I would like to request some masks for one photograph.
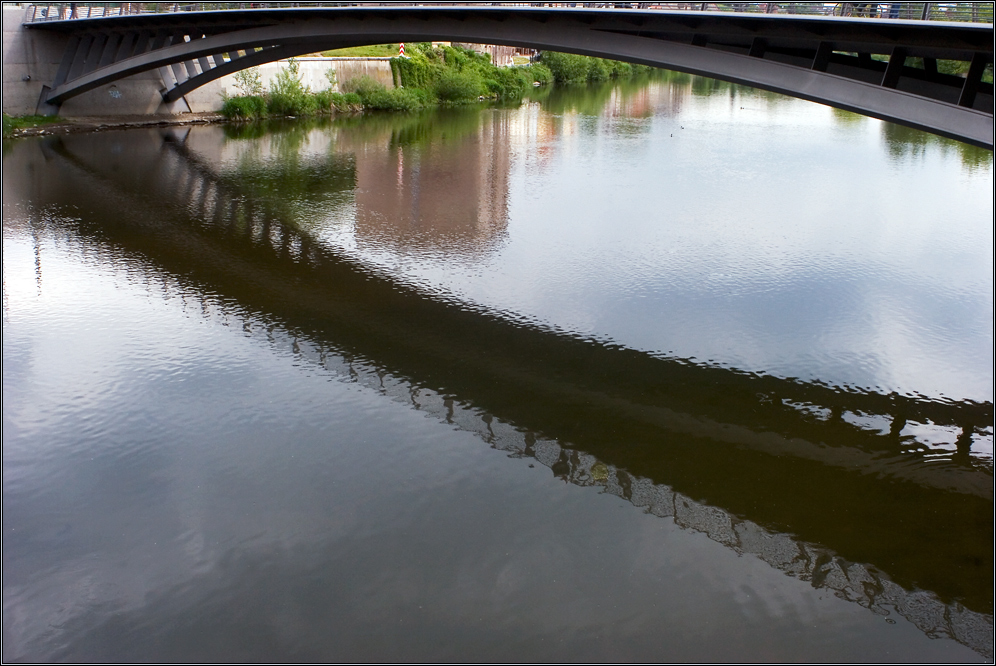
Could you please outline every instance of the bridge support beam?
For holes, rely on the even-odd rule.
[[[538,48],[616,59],[711,77],[802,98],[993,148],[993,85],[980,80],[987,63],[993,61],[992,26],[838,19],[795,15],[713,14],[706,12],[583,10],[483,7],[386,7],[382,8],[286,9],[243,13],[205,12],[69,21],[39,24],[38,28],[69,30],[80,36],[74,52],[67,48],[64,64],[66,77],[57,77],[46,101],[54,106],[94,88],[143,71],[159,70],[163,81],[163,100],[177,101],[193,89],[229,73],[274,59],[330,48],[397,41],[446,40]],[[936,73],[936,58],[970,61],[969,74],[965,79]],[[905,66],[908,57],[924,58],[924,70]],[[247,56],[226,60],[218,55],[243,50]],[[136,42],[133,53],[115,45]],[[118,38],[108,37],[119,25],[125,34]],[[873,54],[889,55],[888,64],[872,58]],[[144,46],[153,30],[155,35],[149,48]]]

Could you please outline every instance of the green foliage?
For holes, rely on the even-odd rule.
[[[398,88],[389,90],[380,82],[368,76],[360,76],[344,82],[341,87],[348,94],[344,96],[343,103],[346,103],[346,98],[361,104],[363,108],[408,112],[417,110],[432,102],[431,97],[427,91],[419,89],[404,89]]]
[[[587,58],[588,62],[587,82],[602,82],[606,81],[610,78],[611,70],[609,65],[610,61],[597,58]]]
[[[314,93],[316,109],[317,114],[348,113],[353,113],[361,110],[363,106],[360,97],[354,93],[343,94],[334,92],[330,89],[328,89]]]
[[[288,60],[288,66],[280,70],[275,76],[267,101],[267,111],[274,115],[299,116],[312,115],[318,111],[318,102],[307,86],[302,84],[300,72],[300,66],[296,60],[292,58]]]
[[[396,84],[407,89],[418,89],[430,91],[443,103],[468,103],[485,96],[500,99],[521,99],[532,82],[531,74],[524,72],[524,68],[501,68],[493,66],[489,55],[465,49],[453,47],[432,48],[430,44],[415,44],[410,51],[410,57],[392,59],[392,69]]]
[[[303,116],[312,115],[318,111],[318,103],[315,95],[304,93],[293,95],[277,93],[271,93],[266,101],[266,108],[267,112],[273,115],[296,116]]]
[[[436,80],[443,69],[441,62],[441,51],[438,57],[430,57],[420,50],[415,50],[410,57],[391,59],[392,71],[396,72],[396,86],[407,88],[432,89]],[[438,55],[433,51],[429,51],[434,56]]]
[[[642,74],[650,71],[654,68],[598,58],[553,52],[543,52],[541,57],[543,65],[549,68],[555,81],[562,84],[570,84],[605,81],[609,79],[626,78],[638,74]]]
[[[533,63],[520,69],[533,81],[544,85],[553,83],[554,79],[552,71],[545,65],[541,63]]]
[[[310,92],[309,88],[302,84],[300,72],[300,66],[295,58],[289,58],[287,67],[280,70],[276,75],[270,91],[274,95],[281,95],[291,97],[300,96]]]
[[[260,68],[258,66],[247,68],[239,71],[234,74],[235,86],[241,97],[260,96],[263,94],[263,89]]]
[[[413,52],[418,52],[423,54],[427,54],[434,51],[439,51],[429,42],[419,42],[417,43],[409,43],[406,47],[409,56]]]
[[[460,72],[447,68],[435,82],[435,92],[440,101],[452,103],[465,103],[475,101],[480,97],[486,94],[488,90],[478,72],[472,71]]]
[[[365,75],[361,75],[347,80],[340,85],[341,91],[356,93],[363,98],[372,93],[386,90],[384,84],[369,76]]]
[[[362,100],[358,94],[354,93],[344,93],[341,102],[345,107],[353,107],[355,111],[362,107]]]
[[[579,83],[587,81],[588,65],[586,57],[572,54],[553,52],[543,52],[541,58],[543,64],[550,69],[555,81],[560,84]]]
[[[2,134],[3,138],[9,138],[15,134],[18,130],[55,122],[61,120],[58,116],[42,116],[36,115],[12,116],[4,112],[2,115]]]
[[[474,102],[484,97],[515,104],[527,95],[535,97],[531,84],[602,82],[612,79],[624,79],[650,71],[654,68],[597,58],[552,52],[542,53],[543,62],[507,68],[494,67],[489,55],[457,47],[434,48],[430,43],[406,44],[409,57],[390,59],[395,88],[390,89],[372,77],[360,76],[340,83],[341,93],[333,92],[336,82],[335,70],[330,68],[326,74],[330,86],[326,89],[314,93],[303,84],[298,63],[293,58],[275,77],[269,93],[225,97],[222,112],[226,117],[243,120],[274,116],[308,116],[330,114],[353,113],[364,109],[412,112],[437,103],[461,104]],[[258,68],[248,68],[236,76],[239,91],[262,91]]]
[[[612,78],[628,78],[634,74],[634,67],[629,63],[611,60],[607,60],[606,63],[608,67],[610,76]]]
[[[267,103],[263,96],[255,95],[253,96],[231,97],[225,97],[223,101],[221,112],[226,118],[242,120],[255,119],[261,118],[267,114]]]
[[[491,94],[501,100],[521,100],[531,86],[533,80],[524,69],[525,68],[496,68],[491,77],[483,81]]]
[[[446,65],[459,71],[463,71],[467,67],[473,67],[481,65],[490,65],[490,56],[486,54],[482,54],[469,50],[450,46],[442,47],[443,58]]]
[[[413,112],[423,108],[432,101],[430,94],[423,90],[402,88],[389,90],[383,89],[371,92],[363,98],[363,104],[365,108],[380,110]]]

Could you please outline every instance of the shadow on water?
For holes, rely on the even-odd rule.
[[[341,152],[302,162],[261,163],[256,178],[220,177],[214,165],[186,146],[187,133],[124,132],[119,139],[128,144],[127,159],[110,151],[106,136],[51,137],[7,161],[6,168],[34,167],[38,200],[73,210],[71,234],[133,253],[154,270],[170,274],[207,298],[219,295],[236,306],[228,316],[262,317],[271,323],[270,339],[335,374],[351,378],[474,433],[498,449],[535,458],[560,477],[581,485],[597,485],[654,513],[703,532],[731,548],[756,555],[772,566],[882,613],[897,610],[930,635],[949,636],[987,656],[991,653],[993,502],[992,462],[972,453],[973,437],[992,435],[993,405],[880,394],[693,364],[532,326],[407,286],[321,245],[280,198],[282,183],[303,189],[317,206],[347,201],[356,181],[354,161]],[[927,450],[900,433],[911,423],[932,424],[958,432],[954,451]],[[392,141],[411,141],[433,133],[415,118],[392,134]]]

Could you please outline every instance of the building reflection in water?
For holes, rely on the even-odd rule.
[[[453,136],[434,136],[432,141],[420,141],[418,132],[390,131],[378,141],[366,140],[355,147],[355,235],[357,245],[397,252],[417,251],[476,255],[494,249],[507,234],[510,160],[509,120],[506,114],[481,113],[479,126]]]

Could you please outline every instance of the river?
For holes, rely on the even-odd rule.
[[[112,131],[16,140],[3,145],[3,648],[6,661],[992,661],[993,652],[993,152],[807,102],[685,75],[662,76],[580,89],[539,90],[520,106],[440,109],[427,113]]]

